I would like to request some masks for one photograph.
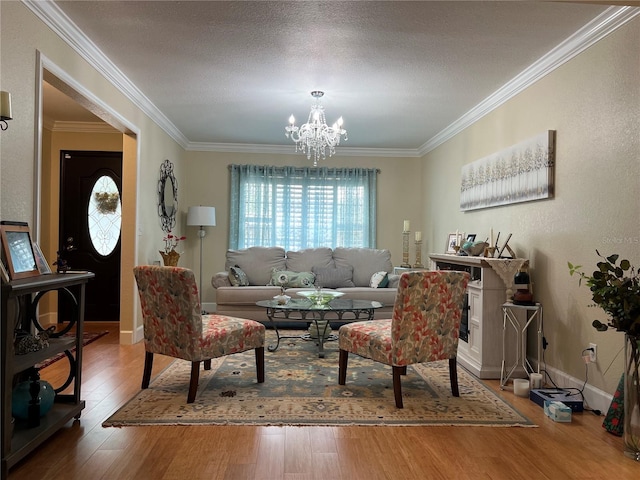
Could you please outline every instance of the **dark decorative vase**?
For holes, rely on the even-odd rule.
[[[624,428],[623,432],[624,448],[624,455],[637,461],[640,461],[640,381],[639,377],[640,359],[640,336],[636,336],[625,334],[625,356],[624,379]]]

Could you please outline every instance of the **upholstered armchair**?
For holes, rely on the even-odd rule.
[[[221,315],[202,315],[197,286],[193,272],[185,267],[137,266],[134,270],[143,315],[144,339],[146,355],[142,384],[142,390],[149,387],[154,354],[161,354],[189,361],[192,365],[187,403],[191,403],[195,400],[198,384],[200,363],[204,360],[204,369],[211,369],[211,359],[245,351],[255,348],[255,354],[258,384],[264,382],[264,358],[265,326],[259,322]]]
[[[466,288],[470,276],[467,272],[446,271],[417,271],[402,273],[391,319],[356,322],[344,325],[339,330],[339,385],[345,385],[349,352],[391,366],[395,401],[397,408],[404,408],[401,389],[401,375],[406,374],[407,365],[443,360],[448,360],[451,386],[453,396],[459,396],[457,373],[457,351],[460,321]]]

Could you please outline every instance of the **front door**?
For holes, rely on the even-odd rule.
[[[61,262],[70,270],[87,270],[95,273],[95,277],[86,285],[85,319],[91,321],[118,321],[120,305],[121,231],[122,152],[65,151],[61,151],[60,214],[59,242],[58,247]],[[72,308],[66,295],[60,295],[59,300],[59,321],[66,321],[69,316]]]

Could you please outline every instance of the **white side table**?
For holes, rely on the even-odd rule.
[[[520,365],[528,376],[535,371],[540,374],[540,369],[542,346],[542,331],[543,319],[542,306],[539,302],[534,305],[517,305],[510,302],[502,304],[503,318],[503,349],[500,388],[504,389],[508,381]],[[532,324],[535,324],[537,328],[537,356],[538,362],[537,369],[534,369],[526,357],[527,337],[527,331]],[[507,326],[511,327],[515,332],[518,340],[516,344],[516,359],[512,366],[506,367],[507,333]],[[518,313],[524,311],[526,316],[523,322],[518,319]]]

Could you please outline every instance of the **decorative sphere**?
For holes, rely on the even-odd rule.
[[[17,418],[24,420],[28,419],[28,415],[29,403],[31,399],[31,395],[29,390],[31,381],[23,381],[15,386],[12,393],[12,415]],[[49,382],[40,379],[40,390],[39,394],[40,408],[40,416],[43,416],[50,411],[53,406],[55,397],[55,390]]]

